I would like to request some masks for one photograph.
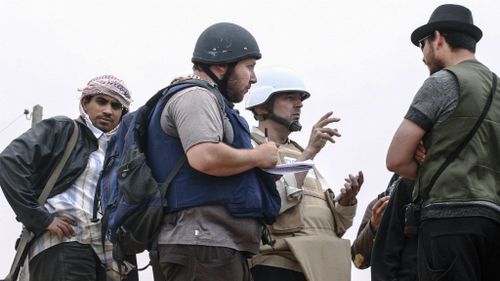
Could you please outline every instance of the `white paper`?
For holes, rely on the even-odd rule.
[[[282,164],[280,164],[272,168],[264,169],[263,170],[269,173],[274,174],[280,175],[292,173],[298,173],[307,171],[313,168],[314,164],[312,160],[307,160],[305,161],[298,161],[290,163]]]

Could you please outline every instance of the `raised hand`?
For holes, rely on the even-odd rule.
[[[327,141],[332,142],[330,143],[335,143],[334,136],[339,137],[341,136],[336,128],[325,127],[332,123],[340,121],[340,118],[332,117],[333,112],[328,112],[320,118],[318,122],[313,126],[308,144],[305,151],[310,154],[314,157],[325,145]]]
[[[348,178],[345,179],[344,188],[341,189],[341,198],[339,201],[340,205],[345,206],[349,206],[353,205],[357,203],[356,197],[364,181],[364,177],[362,171],[359,171],[357,176],[356,174],[356,176],[349,174]]]

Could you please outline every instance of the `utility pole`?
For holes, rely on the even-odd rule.
[[[37,104],[38,105],[33,106],[32,116],[32,123],[31,127],[34,127],[36,123],[40,122],[42,120],[43,112],[43,108],[42,106]]]
[[[36,123],[40,122],[42,120],[43,112],[43,108],[42,106],[37,104],[37,105],[33,106],[33,110],[31,114],[31,118],[32,122],[31,126],[32,128],[34,127]],[[27,270],[21,270],[17,279],[15,280],[24,281],[29,280],[29,273],[27,273]],[[26,258],[23,265],[22,266],[27,268],[29,261],[30,260]],[[25,109],[24,113],[28,119],[29,110]],[[8,277],[7,279],[11,280]],[[24,231],[23,229],[23,233],[24,235]]]

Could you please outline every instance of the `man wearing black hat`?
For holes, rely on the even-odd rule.
[[[411,36],[412,43],[420,47],[431,75],[418,91],[403,121],[394,136],[387,155],[387,168],[407,178],[416,180],[413,197],[413,204],[408,210],[408,222],[416,221],[414,226],[418,226],[418,268],[419,280],[497,280],[500,275],[500,159],[500,88],[497,84],[495,75],[475,58],[475,46],[482,36],[481,30],[474,25],[471,11],[463,6],[447,4],[437,7],[426,24],[416,29]],[[419,166],[414,159],[415,152],[421,141],[427,152],[424,162]],[[408,223],[408,229],[413,225]]]

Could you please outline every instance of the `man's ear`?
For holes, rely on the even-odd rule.
[[[210,68],[213,73],[221,80],[227,70],[228,66],[227,64],[224,64],[220,65],[211,65]]]
[[[440,47],[444,45],[444,43],[447,43],[446,39],[441,32],[437,31],[435,31],[434,36],[434,40],[436,41],[436,45],[439,47]]]
[[[80,102],[84,111],[87,112],[87,109],[90,102],[92,98],[93,97],[85,97],[83,98],[82,98]]]
[[[261,115],[269,113],[268,109],[266,105],[261,105],[254,107],[254,113],[258,115]]]

